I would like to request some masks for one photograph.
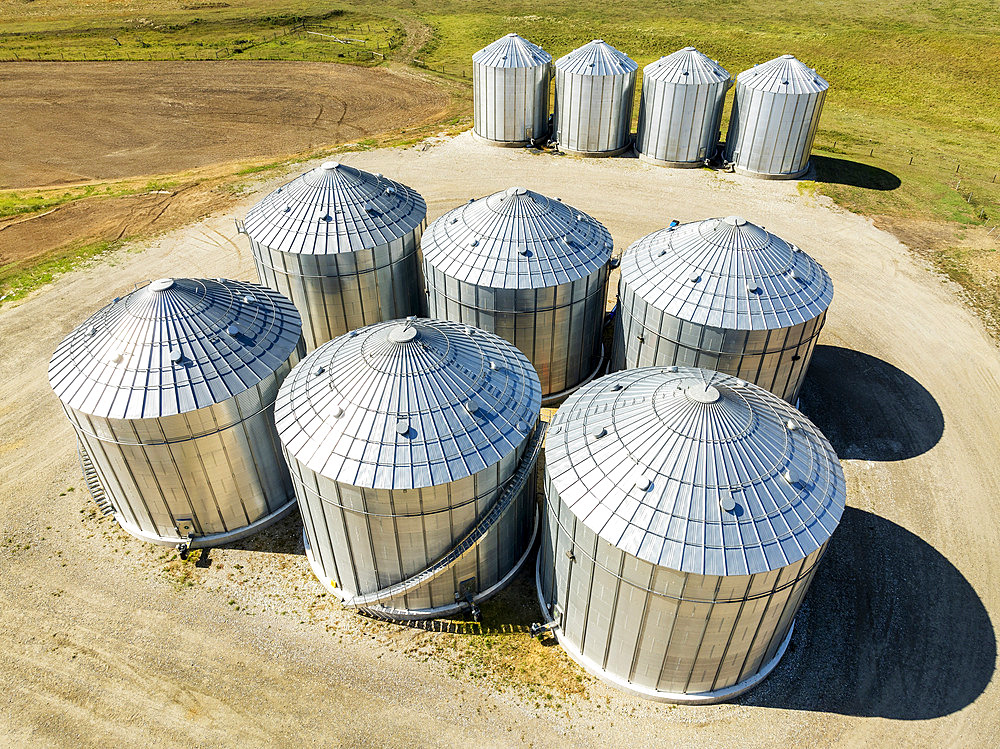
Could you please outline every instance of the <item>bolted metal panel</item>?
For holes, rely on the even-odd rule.
[[[737,76],[735,92],[725,150],[725,159],[739,172],[770,178],[795,178],[806,172],[826,93],[829,86],[828,82],[792,55],[782,56],[744,71]]]
[[[524,556],[531,537],[534,509],[530,478],[538,452],[529,448],[539,420],[541,393],[538,378],[523,354],[497,336],[450,321],[414,319],[376,324],[326,343],[306,358],[285,382],[277,399],[275,420],[299,500],[313,571],[349,605],[361,606],[395,618],[418,618],[445,614],[492,593]],[[449,556],[464,540],[468,546]],[[503,500],[504,511],[491,514]]]
[[[474,122],[473,133],[483,139],[508,144],[525,144],[531,140],[545,137],[549,131],[549,89],[552,72],[552,57],[542,49],[512,32],[473,54]]]
[[[612,362],[615,369],[649,366],[683,365],[715,370],[753,382],[792,403],[796,401],[833,295],[832,280],[819,263],[795,246],[739,217],[694,222],[652,233],[634,243],[623,255]]]
[[[417,192],[398,182],[336,162],[327,162],[272,192],[247,212],[242,228],[248,236],[261,282],[289,297],[301,312],[307,351],[345,332],[376,322],[423,313],[425,302],[417,252],[420,238],[426,223],[426,203]]]
[[[767,391],[733,377],[700,369],[655,367],[617,372],[583,387],[563,404],[551,422],[546,445],[544,526],[537,575],[540,603],[567,651],[590,670],[609,681],[644,696],[662,700],[708,702],[729,698],[753,686],[777,664],[790,635],[793,619],[845,506],[846,488],[842,469],[830,444],[806,417]]]
[[[540,376],[543,395],[555,394],[575,386],[589,377],[599,359],[609,263],[614,246],[606,228],[590,216],[556,200],[523,188],[513,187],[453,209],[430,224],[422,239],[421,249],[431,317],[457,321],[493,332],[517,346],[530,360]]]
[[[601,40],[594,40],[555,61],[555,105],[553,117],[556,141],[563,150],[592,155],[610,155],[626,149],[630,144],[632,106],[638,65],[626,55]]]
[[[720,122],[726,94],[732,82],[730,74],[720,65],[693,47],[687,47],[646,66],[643,70],[643,80],[635,148],[642,159],[656,163],[694,166],[714,157],[720,136]]]
[[[273,421],[273,406],[280,382],[304,353],[299,314],[288,300],[270,289],[238,281],[197,279],[159,279],[104,307],[69,335],[56,349],[49,366],[49,382],[58,396],[119,523],[129,532],[151,542],[171,544],[189,540],[194,547],[238,539],[281,517],[294,506],[290,477],[281,456]]]

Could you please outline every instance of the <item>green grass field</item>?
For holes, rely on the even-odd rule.
[[[982,270],[970,274],[963,258],[974,258],[976,269],[988,268],[1000,243],[1000,230],[988,234],[1000,219],[1000,8],[994,0],[800,0],[794,3],[736,0],[720,5],[684,0],[608,4],[591,0],[483,4],[445,0],[400,0],[332,5],[314,0],[234,0],[227,2],[116,0],[86,5],[68,0],[13,0],[0,7],[0,57],[145,59],[261,57],[379,63],[350,57],[361,50],[373,50],[405,62],[416,56],[422,65],[461,82],[470,69],[472,52],[511,30],[543,46],[556,58],[594,37],[604,38],[643,64],[691,43],[718,60],[733,73],[788,51],[816,68],[832,83],[816,144],[816,190],[850,209],[876,217],[919,219],[951,228],[920,249],[949,256],[939,267],[986,303],[1000,305],[989,285],[975,287]],[[362,41],[342,46],[321,36],[286,33],[303,19]],[[426,43],[407,46],[406,35],[430,28]]]

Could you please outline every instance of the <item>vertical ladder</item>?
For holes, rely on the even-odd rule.
[[[95,468],[82,442],[78,441],[78,453],[81,466],[88,490],[91,496],[101,512],[105,515],[113,515],[115,511],[101,484]]]

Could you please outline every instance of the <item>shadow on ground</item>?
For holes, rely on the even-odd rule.
[[[739,699],[740,704],[905,720],[932,719],[958,711],[973,702],[991,682],[996,662],[996,639],[992,623],[981,599],[960,571],[934,548],[899,525],[862,510],[847,508],[796,622],[796,629],[788,652],[765,684]]]
[[[817,345],[801,393],[799,407],[820,429],[831,442],[840,458],[879,461],[903,460],[922,454],[935,446],[943,435],[944,419],[936,400],[919,382],[895,366],[873,356],[841,347]]]
[[[811,158],[812,172],[807,176],[818,182],[846,185],[881,191],[889,191],[897,189],[901,184],[900,179],[894,174],[881,168],[858,162],[839,158],[814,154]]]
[[[249,537],[225,545],[220,548],[238,549],[257,552],[291,555],[305,555],[305,549],[302,536],[302,520],[297,508],[276,523]]]

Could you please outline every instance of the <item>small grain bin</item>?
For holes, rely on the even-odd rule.
[[[527,145],[532,140],[544,138],[549,134],[549,92],[552,73],[552,58],[547,52],[516,34],[510,33],[473,54],[474,136],[493,144],[507,146]]]
[[[643,70],[643,80],[636,141],[636,151],[642,161],[670,166],[696,167],[715,156],[720,137],[720,123],[726,94],[732,82],[730,74],[720,65],[693,47],[686,47],[646,66]]]
[[[595,40],[558,59],[555,64],[555,102],[553,119],[556,139],[561,150],[588,156],[611,156],[627,150],[631,144],[631,120],[637,65],[635,61],[602,40]]]
[[[800,177],[808,170],[810,155],[829,83],[792,55],[787,54],[744,71],[737,76],[734,99],[726,142],[725,159],[737,172],[759,177],[776,179]]]
[[[235,280],[158,279],[101,309],[68,336],[55,351],[49,366],[49,380],[76,432],[89,485],[111,503],[116,519],[126,531],[144,540],[168,545],[213,546],[242,538],[274,522],[294,507],[295,499],[273,425],[274,402],[280,383],[304,353],[300,316],[289,300],[269,289]]]
[[[549,397],[576,386],[592,375],[600,359],[607,278],[613,246],[609,232],[597,220],[559,201],[523,188],[513,187],[454,209],[433,221],[422,238],[421,248],[431,316],[460,322],[493,332],[517,346],[526,354],[539,374],[543,394]]]
[[[415,190],[382,176],[332,161],[311,170],[266,196],[249,211],[240,228],[249,238],[261,283],[289,297],[301,312],[307,350],[311,350],[334,337],[367,324],[421,313],[424,301],[417,251],[426,220],[426,203]]]
[[[652,233],[634,243],[623,255],[619,285],[619,313],[616,318],[613,364],[616,369],[661,365],[686,365],[715,370],[746,379],[795,404],[833,295],[832,281],[821,265],[802,250],[740,217],[698,221]]]
[[[812,423],[783,400],[738,378],[698,369],[656,367],[614,373],[583,387],[563,404],[551,422],[546,442],[544,524],[536,578],[542,611],[568,654],[596,676],[643,697],[666,701],[704,703],[729,699],[755,686],[777,665],[791,638],[794,618],[845,507],[845,477],[831,445]]]
[[[543,432],[539,420],[541,395],[537,375],[521,352],[495,335],[451,322],[410,318],[373,325],[332,340],[308,356],[288,377],[277,398],[276,423],[298,496],[309,560],[318,579],[347,605],[392,618],[411,619],[440,616],[472,607],[502,588],[524,563],[537,527],[533,474]]]

